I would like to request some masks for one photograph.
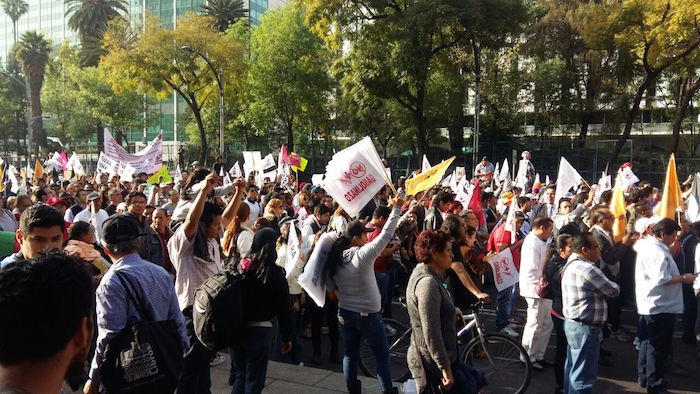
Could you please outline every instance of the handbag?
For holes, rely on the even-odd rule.
[[[553,293],[551,285],[547,280],[544,275],[542,275],[535,286],[535,292],[538,297],[546,299],[553,299]]]
[[[136,287],[129,276],[116,270],[115,275],[121,283],[126,293],[128,302],[133,304],[142,320],[137,322],[128,324],[120,333],[107,344],[99,371],[102,384],[109,393],[172,393],[176,389],[183,358],[182,342],[175,320],[155,321],[131,291],[130,287],[135,291]]]

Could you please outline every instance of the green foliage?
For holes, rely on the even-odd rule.
[[[234,25],[237,21],[242,20],[248,22],[248,14],[249,10],[245,7],[245,2],[241,0],[209,0],[207,3],[201,6],[203,12],[214,19],[214,27],[221,32],[225,32],[230,26]]]
[[[326,104],[329,100],[331,82],[328,71],[330,57],[321,40],[304,25],[302,11],[289,6],[277,10],[270,10],[262,16],[260,27],[253,30],[251,40],[251,59],[248,80],[252,99],[246,115],[259,133],[267,133],[272,130],[285,132],[288,149],[294,149],[294,140],[302,131],[317,127],[327,118],[328,111]]]
[[[105,34],[104,46],[108,53],[102,60],[100,66],[104,68],[104,74],[115,92],[119,93],[132,88],[138,92],[152,95],[161,99],[171,96],[173,89],[186,102],[197,124],[199,132],[200,151],[199,162],[206,163],[208,147],[207,137],[201,113],[203,107],[209,101],[218,101],[218,88],[215,75],[224,75],[225,89],[238,89],[242,86],[246,68],[243,57],[244,49],[238,40],[232,35],[224,35],[213,28],[213,18],[188,13],[182,18],[178,20],[177,29],[173,30],[163,27],[156,19],[148,19],[145,27],[146,33],[141,37],[123,21],[115,21]],[[205,59],[211,62],[211,68]]]
[[[17,40],[17,22],[21,16],[27,13],[29,9],[28,3],[24,0],[0,0],[0,5],[2,8],[4,13],[10,18],[13,23],[13,32],[14,42],[18,41]]]
[[[29,105],[33,143],[34,143],[35,150],[46,147],[46,136],[42,122],[42,111],[40,95],[41,90],[44,80],[45,70],[51,48],[51,43],[40,33],[33,31],[22,33],[20,40],[17,44],[17,48],[16,57],[20,64],[28,92]]]

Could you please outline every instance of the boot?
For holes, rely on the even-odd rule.
[[[351,394],[361,394],[361,381],[357,380],[352,385],[348,385],[348,393]]]

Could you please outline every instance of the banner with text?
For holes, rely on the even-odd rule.
[[[152,174],[158,171],[163,164],[162,157],[163,153],[162,144],[162,130],[158,135],[146,148],[134,154],[128,153],[112,136],[108,129],[104,129],[104,153],[108,158],[118,162],[128,164],[133,168],[135,173],[143,172],[148,174]]]
[[[494,282],[499,292],[513,285],[519,281],[519,274],[515,266],[511,252],[509,248],[505,249],[494,257],[490,263],[492,267]]]

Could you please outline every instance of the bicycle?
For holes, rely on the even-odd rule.
[[[463,315],[466,324],[457,334],[459,339],[464,339],[470,331],[475,330],[477,335],[468,342],[461,354],[461,359],[486,376],[489,390],[495,393],[524,393],[529,384],[531,376],[531,362],[526,352],[520,343],[507,336],[497,333],[485,333],[483,325],[478,316],[478,311],[484,306],[481,301],[471,306],[471,313]],[[410,377],[406,356],[409,345],[412,328],[392,319],[384,319],[384,324],[396,330],[396,335],[388,336],[391,361],[391,371],[393,379],[398,382],[402,382]],[[360,345],[360,351],[359,364],[362,371],[369,377],[376,377],[376,362],[373,352],[364,338]]]

